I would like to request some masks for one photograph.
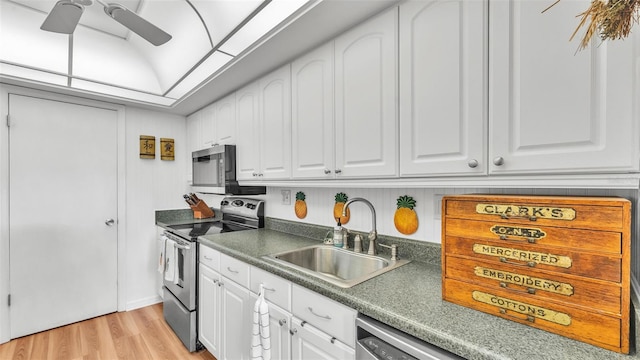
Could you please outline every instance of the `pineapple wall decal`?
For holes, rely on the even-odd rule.
[[[342,213],[344,205],[348,200],[348,196],[344,193],[340,192],[335,195],[335,204],[333,210],[333,217],[337,222],[338,218],[340,222],[343,226],[349,221],[350,217],[350,210],[351,209],[347,208],[346,215],[342,217]]]
[[[300,191],[296,193],[296,199],[294,207],[295,213],[298,218],[302,219],[306,217],[307,213],[307,205],[305,201],[306,197],[304,193]]]
[[[418,228],[418,218],[416,212],[412,209],[416,206],[416,201],[411,197],[406,195],[404,196],[400,196],[397,200],[397,209],[394,215],[394,224],[396,228],[399,232],[403,234],[408,235],[412,234],[416,232]]]

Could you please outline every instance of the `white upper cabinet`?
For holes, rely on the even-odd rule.
[[[254,82],[247,85],[236,92],[236,124],[237,128],[236,151],[236,175],[238,180],[248,180],[255,179],[260,170],[259,127],[260,123],[259,118],[260,109],[259,88],[258,82]]]
[[[214,103],[214,144],[235,144],[236,132],[236,105],[235,92]]]
[[[259,176],[266,180],[275,179],[288,179],[291,175],[291,81],[290,64],[287,65],[265,76],[259,80],[260,88],[260,153],[261,171]]]
[[[291,70],[292,76],[292,177],[297,178],[328,178],[333,177],[335,166],[334,115],[333,66],[334,58],[332,41],[297,59],[292,64]]]
[[[397,7],[373,18],[336,38],[335,43],[335,125],[336,157],[335,170],[338,178],[367,176],[372,177],[389,177],[398,175],[397,156],[398,152],[397,139],[397,61],[398,55],[397,32],[398,20]]]
[[[616,172],[638,171],[638,148],[637,115],[634,120],[634,107],[638,94],[634,87],[635,66],[632,39],[601,42],[596,34],[591,45],[585,50],[577,51],[579,39],[568,40],[580,19],[575,17],[589,7],[590,1],[561,1],[545,13],[540,12],[550,5],[543,1],[494,1],[490,5],[489,90],[489,173],[507,173]]]
[[[409,1],[400,5],[399,49],[400,97],[400,176],[459,175],[485,174],[487,168],[486,153],[487,129],[485,92],[487,61],[484,48],[487,42],[487,1],[442,0],[438,1]]]
[[[291,174],[291,84],[290,65],[286,65],[237,91],[236,96],[237,145],[236,154],[237,159],[236,172],[238,180],[260,180],[289,179]]]

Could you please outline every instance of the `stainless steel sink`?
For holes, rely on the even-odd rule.
[[[341,287],[348,288],[410,262],[406,260],[397,260],[393,261],[379,256],[373,256],[339,248],[329,245],[315,245],[307,247],[266,256],[276,262],[319,278]]]

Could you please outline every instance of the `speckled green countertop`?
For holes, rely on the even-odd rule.
[[[640,359],[638,354],[624,355],[606,350],[450,303],[441,299],[441,269],[438,262],[439,246],[425,243],[426,250],[403,249],[403,245],[414,246],[416,242],[409,241],[400,245],[398,254],[413,258],[412,262],[350,288],[344,289],[280,265],[262,256],[315,244],[321,241],[327,228],[315,226],[306,229],[290,228],[280,222],[271,220],[265,229],[210,235],[200,238],[201,243],[252,265],[273,273],[342,303],[364,314],[430,343],[469,359],[565,359],[569,360],[606,359]]]

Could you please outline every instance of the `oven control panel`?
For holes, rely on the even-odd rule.
[[[236,215],[246,217],[256,218],[264,216],[264,201],[258,199],[238,197],[225,197],[221,202],[220,206],[222,213]]]

